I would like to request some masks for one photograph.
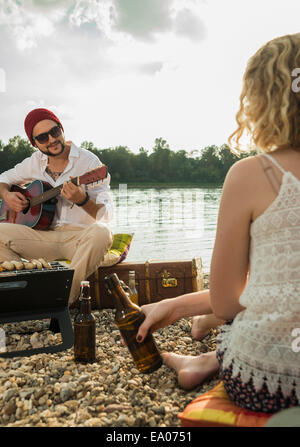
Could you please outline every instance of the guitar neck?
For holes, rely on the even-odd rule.
[[[30,206],[32,207],[43,203],[59,195],[63,187],[63,184],[49,190],[45,191],[41,194],[37,196],[32,198],[30,202]],[[76,178],[71,180],[73,182],[72,183],[76,184],[77,180]]]
[[[105,165],[103,165],[100,167],[95,169],[84,174],[79,177],[72,178],[70,181],[75,185],[79,186],[85,184],[85,185],[105,179],[107,175],[107,169]],[[31,207],[41,204],[59,195],[63,187],[63,183],[57,187],[46,190],[41,194],[30,199],[30,204]]]

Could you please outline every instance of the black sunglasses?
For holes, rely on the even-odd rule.
[[[62,128],[58,125],[56,125],[47,132],[42,133],[34,137],[33,138],[33,139],[38,141],[40,144],[44,144],[48,142],[49,140],[49,135],[51,135],[51,137],[56,138],[60,136],[62,132],[61,129]]]

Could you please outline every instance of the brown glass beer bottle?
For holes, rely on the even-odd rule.
[[[91,313],[91,309],[90,286],[88,281],[81,281],[80,308],[74,319],[74,360],[78,362],[89,363],[96,361],[96,323],[94,315]]]
[[[116,310],[115,321],[128,348],[132,356],[138,370],[142,373],[150,373],[158,369],[162,364],[162,359],[152,335],[149,332],[142,343],[137,342],[136,337],[139,327],[146,317],[139,306],[131,302],[128,295],[124,290],[117,275],[115,273],[105,277],[105,284],[114,299],[114,302]]]

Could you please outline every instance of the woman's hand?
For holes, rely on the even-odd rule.
[[[177,320],[176,315],[176,304],[174,299],[167,299],[162,301],[141,306],[141,308],[146,317],[144,321],[141,325],[137,334],[137,341],[142,342],[149,331],[151,333],[160,328],[165,327],[173,323]]]

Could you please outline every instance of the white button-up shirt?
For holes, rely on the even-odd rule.
[[[55,182],[46,171],[48,156],[38,150],[13,168],[1,174],[0,175],[0,183],[5,183],[10,186],[14,184],[25,184],[37,179],[49,183],[52,187],[57,187],[66,181],[70,180],[70,176],[77,177],[82,175],[102,165],[98,157],[90,151],[78,147],[72,143],[71,145],[68,165]],[[72,203],[60,195],[56,197],[58,200],[54,217],[51,227],[60,226],[68,224],[84,227],[95,223],[95,219],[92,217],[81,207],[76,206],[76,203],[72,208]],[[107,178],[94,185],[83,185],[91,198],[98,204],[105,204],[97,213],[97,221],[108,222],[113,218],[113,201],[110,189],[110,173]]]

